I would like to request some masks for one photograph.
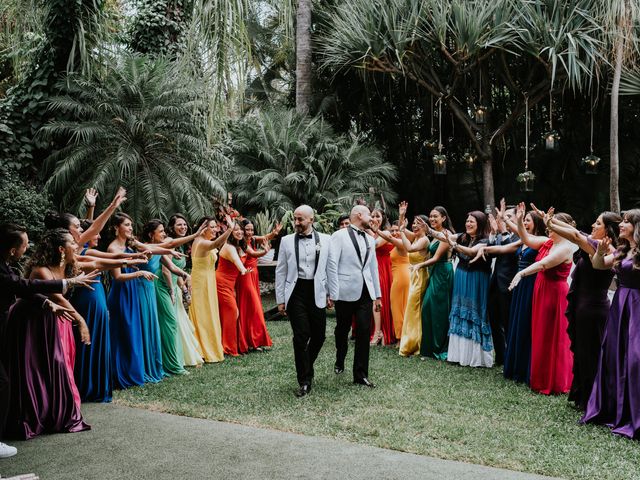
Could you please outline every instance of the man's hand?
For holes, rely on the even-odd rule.
[[[282,304],[278,304],[278,312],[283,316],[287,316],[287,314],[285,309],[285,305],[283,302]]]
[[[382,308],[382,304],[381,299],[380,300],[379,298],[374,301],[374,311],[376,312],[380,312]]]
[[[333,309],[334,307],[334,302],[331,298],[327,297],[327,308],[329,309]]]

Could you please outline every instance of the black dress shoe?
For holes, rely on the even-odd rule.
[[[306,385],[299,386],[301,387],[295,392],[295,397],[299,398],[303,397],[309,394],[312,386],[304,384]]]
[[[375,384],[372,383],[368,378],[364,377],[364,378],[358,380],[354,380],[354,384],[357,384],[366,386],[370,388],[375,388]]]
[[[344,372],[344,366],[340,366],[337,364],[335,364],[334,367],[334,372],[336,375],[340,374]]]

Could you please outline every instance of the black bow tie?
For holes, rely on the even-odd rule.
[[[366,233],[365,231],[358,229],[352,227],[353,230],[358,234],[364,237],[365,237]]]
[[[297,236],[298,238],[303,239],[309,239],[313,238],[313,236],[312,234],[308,234],[308,235],[298,233]]]

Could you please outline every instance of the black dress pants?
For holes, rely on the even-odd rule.
[[[292,328],[294,353],[297,378],[299,385],[311,385],[314,377],[314,364],[325,340],[326,318],[326,309],[317,307],[315,302],[314,281],[298,279],[287,306],[287,313]]]
[[[368,377],[369,355],[369,348],[372,313],[372,301],[365,284],[363,290],[360,299],[354,302],[340,301],[335,302],[337,322],[335,330],[336,356],[336,365],[343,368],[348,349],[348,338],[353,319],[355,318],[356,327],[355,332],[355,346],[353,366],[353,377],[355,382]]]
[[[512,294],[508,291],[504,292],[500,290],[496,283],[492,283],[489,295],[489,316],[493,342],[495,351],[495,363],[503,366],[506,347],[506,340],[508,333],[508,327],[510,306]]]

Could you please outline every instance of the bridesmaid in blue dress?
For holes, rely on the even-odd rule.
[[[533,292],[536,276],[535,274],[523,278],[512,291],[512,297],[509,314],[508,335],[506,341],[506,346],[503,373],[505,378],[529,384],[530,370],[531,342],[531,317]],[[518,271],[520,272],[535,262],[538,251],[524,245],[521,240],[507,245],[485,247],[482,253],[494,255],[509,254],[515,252],[518,258]],[[524,217],[523,221],[525,229],[529,235],[538,236],[544,236],[545,226],[542,217],[533,211],[528,211]],[[505,221],[511,231],[517,231],[517,225],[508,218],[504,217],[498,219]],[[524,211],[520,210],[515,215],[522,216]]]

